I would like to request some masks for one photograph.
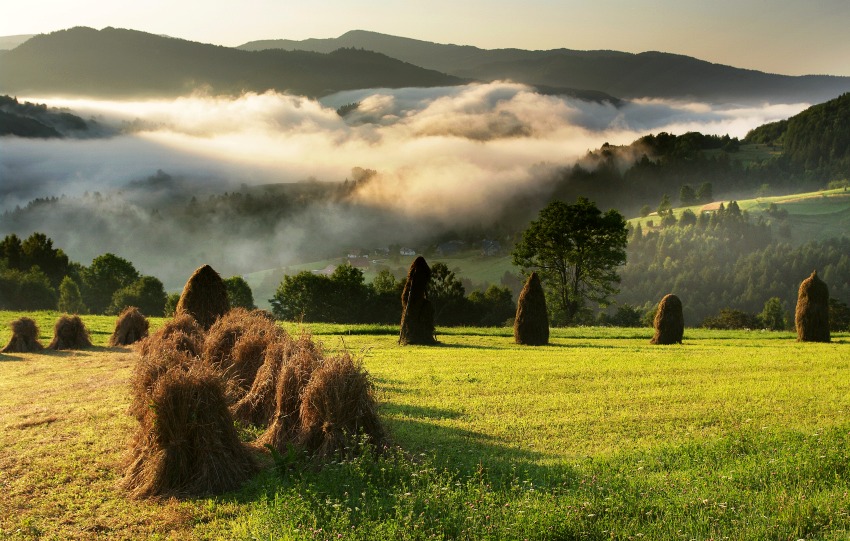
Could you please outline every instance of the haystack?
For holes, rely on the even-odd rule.
[[[192,357],[199,356],[203,349],[205,332],[190,314],[179,314],[169,320],[152,335],[142,341],[139,345],[139,354],[143,357],[147,356],[151,347],[158,347],[159,341],[178,337],[170,342],[176,349],[186,352]]]
[[[314,372],[302,394],[299,412],[300,425],[297,443],[309,453],[319,457],[350,456],[357,453],[357,437],[366,436],[371,444],[382,444],[384,432],[380,422],[369,376],[360,362],[356,362],[348,353],[324,359]]]
[[[204,265],[196,270],[185,285],[175,311],[175,315],[183,313],[190,314],[205,330],[210,328],[217,319],[229,311],[229,304],[225,285],[219,274],[208,265]]]
[[[532,272],[519,296],[514,324],[514,337],[517,344],[531,345],[535,346],[548,344],[549,334],[549,324],[545,296],[541,282],[536,272]]]
[[[399,344],[435,344],[434,311],[433,306],[426,296],[427,288],[430,280],[431,270],[423,257],[419,256],[411,263],[401,298],[402,310]]]
[[[23,317],[14,321],[10,325],[13,334],[10,341],[0,352],[1,353],[27,353],[40,351],[44,348],[38,340],[39,330],[35,321],[27,317]]]
[[[252,386],[248,393],[234,405],[231,409],[235,418],[241,421],[258,426],[270,426],[275,418],[275,414],[277,407],[277,388],[280,375],[296,354],[300,351],[306,352],[306,357],[300,360],[310,359],[309,365],[316,364],[321,357],[321,345],[313,341],[311,335],[303,330],[298,339],[294,340],[286,333],[277,341],[271,344],[266,351],[264,361],[257,373]]]
[[[108,342],[109,346],[124,346],[133,344],[145,338],[149,335],[149,322],[137,307],[127,307],[119,316],[116,322],[115,329]]]
[[[248,447],[241,443],[226,403],[221,377],[213,368],[196,362],[187,370],[175,366],[158,378],[151,392],[151,403],[134,437],[123,483],[132,496],[139,498],[163,496],[202,496],[236,489],[257,469]]]
[[[142,344],[139,357],[135,364],[131,380],[132,399],[128,413],[140,421],[147,415],[154,387],[159,378],[170,370],[178,368],[187,372],[194,364],[200,364],[200,360],[190,351],[194,345],[193,341],[184,331],[177,331],[167,334],[157,334],[145,340]]]
[[[222,372],[231,384],[231,399],[235,402],[241,399],[251,387],[258,371],[264,362],[266,351],[270,345],[282,339],[283,335],[282,329],[260,311],[249,311],[243,308],[236,308],[219,318],[210,328],[205,338],[202,359]]]
[[[313,374],[322,363],[322,355],[321,346],[310,341],[310,344],[302,344],[294,349],[286,362],[281,368],[277,379],[275,391],[275,409],[265,433],[257,440],[260,445],[268,445],[282,452],[286,451],[287,445],[295,441],[301,428],[300,419],[300,411],[303,394]]]
[[[684,323],[682,302],[676,295],[668,294],[661,301],[658,306],[654,320],[655,333],[650,342],[651,344],[668,345],[682,342],[684,330]]]
[[[831,342],[829,323],[829,294],[827,285],[817,276],[816,270],[811,275],[802,282],[799,288],[795,316],[795,323],[798,337],[798,341],[813,342]]]
[[[66,314],[61,316],[57,321],[54,327],[54,336],[48,347],[55,350],[72,350],[88,348],[92,346],[87,329],[78,315],[70,316]]]

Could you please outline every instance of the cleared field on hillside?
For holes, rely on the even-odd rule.
[[[146,537],[268,539],[723,539],[846,539],[850,528],[850,335],[837,333],[832,344],[798,344],[791,333],[686,330],[684,346],[649,346],[650,329],[555,329],[551,346],[532,348],[515,346],[509,329],[446,329],[437,347],[398,347],[395,327],[314,326],[310,327],[329,349],[345,348],[360,353],[376,384],[382,415],[396,444],[405,451],[329,465],[320,471],[297,459],[280,471],[268,468],[238,492],[210,499],[156,502],[127,500],[117,486],[121,459],[134,422],[125,413],[129,400],[127,380],[135,357],[129,348],[102,348],[105,338],[95,334],[95,348],[84,352],[0,356],[0,538],[131,538]],[[86,317],[90,328],[110,328],[115,318]],[[0,338],[4,344],[9,335],[4,326]],[[16,314],[0,313],[4,323]]]

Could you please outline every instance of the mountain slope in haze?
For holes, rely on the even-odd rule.
[[[635,54],[613,51],[578,51],[566,49],[531,51],[516,49],[485,50],[476,47],[434,43],[358,30],[349,32],[337,38],[298,41],[284,40],[253,41],[239,47],[246,50],[271,49],[327,51],[343,46],[373,50],[417,65],[462,77],[484,80],[509,79],[527,84],[594,90],[623,98],[653,97],[698,99],[707,101],[778,102],[822,102],[850,89],[850,77],[818,76],[785,76],[715,64],[686,56],[657,52]]]
[[[464,83],[461,79],[423,68],[372,51],[341,49],[325,54],[313,52],[272,50],[253,52],[159,36],[138,31],[110,28],[100,30],[78,27],[35,37],[0,56],[0,92],[10,94],[33,93],[55,93],[97,96],[148,96],[179,95],[202,89],[217,93],[262,92],[268,90],[287,91],[309,96],[318,96],[343,90],[382,87],[447,86]]]
[[[25,35],[20,35],[0,36],[0,50],[9,50],[14,48],[18,46],[33,37],[35,36],[31,34],[23,34]]]

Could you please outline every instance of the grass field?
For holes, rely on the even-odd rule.
[[[551,346],[536,348],[515,346],[509,329],[441,329],[439,347],[398,346],[394,327],[315,325],[310,330],[330,349],[344,348],[360,353],[376,385],[383,418],[398,449],[327,466],[320,470],[299,459],[267,468],[237,492],[202,500],[131,501],[119,490],[120,465],[134,422],[125,412],[129,402],[128,379],[135,356],[129,348],[104,348],[114,318],[86,316],[96,347],[86,352],[0,355],[0,539],[128,539],[145,538],[312,539],[848,539],[850,527],[850,334],[834,334],[832,344],[798,344],[791,333],[686,330],[683,346],[649,346],[650,329],[554,328]],[[37,314],[45,344],[56,314]],[[2,324],[21,315],[0,311]],[[6,343],[10,333],[3,326],[0,341]]]

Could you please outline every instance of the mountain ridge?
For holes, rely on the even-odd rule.
[[[39,35],[0,56],[0,93],[14,94],[48,92],[102,96],[148,96],[185,94],[201,89],[219,93],[263,92],[269,90],[286,91],[315,97],[343,90],[378,87],[449,86],[465,83],[463,79],[419,67],[376,52],[342,49],[326,54],[311,52],[273,50],[254,52],[166,37],[128,29],[75,27],[71,29]]]
[[[627,99],[651,97],[749,103],[769,101],[818,103],[850,90],[850,77],[822,75],[788,76],[717,64],[684,55],[654,51],[631,53],[608,50],[583,51],[567,49],[537,50],[507,49],[483,49],[467,45],[442,44],[362,30],[352,30],[336,38],[302,40],[261,40],[242,44],[238,48],[245,50],[280,48],[287,50],[323,50],[341,46],[368,48],[420,66],[463,78],[482,80],[508,79],[535,86],[561,87],[597,91]]]

